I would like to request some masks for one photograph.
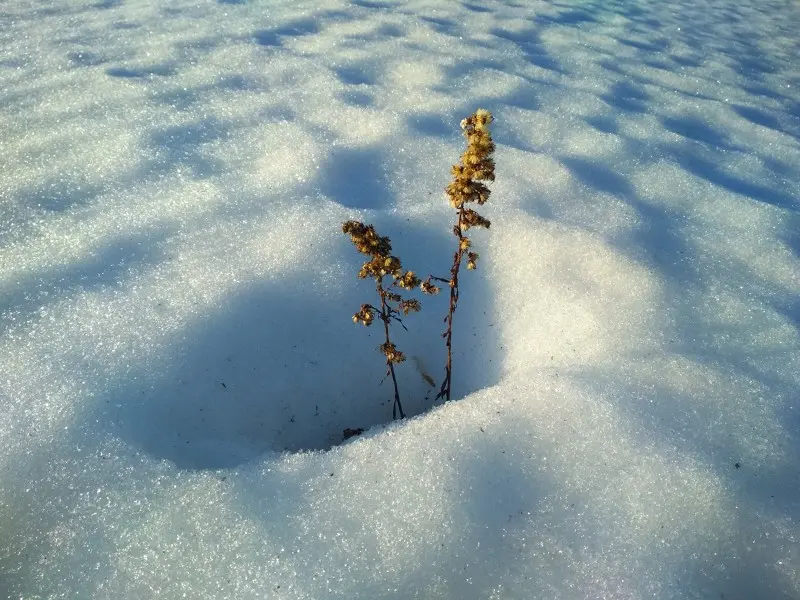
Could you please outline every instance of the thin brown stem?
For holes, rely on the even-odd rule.
[[[389,325],[393,312],[386,299],[386,292],[382,286],[382,282],[378,279],[377,286],[377,290],[381,300],[381,304],[380,315],[384,325],[385,341],[387,345],[391,343],[389,331]],[[386,365],[387,363],[387,373],[391,375],[394,389],[393,419],[396,419],[398,411],[402,420],[405,416],[400,400],[398,385],[392,361],[387,355]]]
[[[462,228],[462,224],[464,212],[464,206],[459,207],[458,222],[453,231],[458,240],[458,248],[454,255],[453,264],[451,268],[451,278],[448,282],[450,287],[449,309],[445,321],[447,324],[447,328],[443,335],[447,351],[447,355],[445,369],[445,375],[436,399],[444,398],[447,402],[451,400],[452,364],[452,331],[453,320],[459,297],[458,278],[464,251],[461,244],[463,237]]]

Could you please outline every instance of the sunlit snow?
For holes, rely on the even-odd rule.
[[[0,599],[139,599],[163,598],[254,599],[791,599],[800,597],[800,44],[800,4],[793,0],[558,2],[515,0],[168,0],[4,0],[0,5]],[[392,392],[377,348],[382,331],[352,324],[352,314],[375,297],[374,286],[355,277],[362,260],[339,229],[343,220],[359,218],[391,237],[396,253],[419,274],[447,275],[453,250],[453,214],[442,192],[464,146],[458,122],[479,107],[493,111],[497,170],[490,200],[481,210],[493,227],[473,234],[480,269],[464,274],[454,331],[454,403],[437,403],[423,371],[442,381],[444,297],[426,298],[395,340],[412,359],[397,370],[407,420],[391,423]],[[367,430],[342,444],[344,428]]]

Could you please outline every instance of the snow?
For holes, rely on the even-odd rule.
[[[253,598],[787,599],[800,597],[800,82],[797,66],[800,5],[793,1],[627,2],[465,2],[358,0],[5,1],[0,11],[0,598]],[[481,106],[494,113],[497,171],[491,199],[482,210],[493,226],[473,235],[480,267],[462,276],[462,298],[454,321],[454,402],[437,402],[421,371],[442,380],[444,353],[439,341],[447,299],[426,297],[394,340],[412,359],[398,368],[401,398],[412,419],[391,423],[392,393],[377,349],[381,331],[354,325],[350,318],[375,290],[355,276],[361,260],[339,228],[349,218],[372,222],[410,269],[442,276],[450,267],[453,216],[442,191],[464,146],[458,123]],[[344,428],[368,430],[342,444]]]

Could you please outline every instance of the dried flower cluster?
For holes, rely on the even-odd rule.
[[[350,236],[352,242],[359,252],[370,257],[359,270],[358,277],[363,279],[369,277],[376,281],[376,290],[380,299],[380,305],[376,307],[370,304],[362,304],[359,311],[353,316],[353,321],[369,327],[377,317],[384,323],[385,341],[378,349],[386,357],[387,375],[391,376],[394,384],[395,400],[393,411],[394,418],[399,414],[401,418],[405,417],[400,400],[394,365],[405,361],[405,355],[390,341],[390,323],[395,321],[403,325],[400,315],[406,316],[421,309],[421,303],[415,299],[404,298],[393,289],[413,290],[423,284],[413,271],[403,271],[400,259],[392,254],[391,242],[388,237],[379,236],[372,225],[366,225],[358,221],[351,220],[343,224],[342,231]],[[383,284],[386,276],[392,278],[388,285]]]
[[[452,166],[453,182],[447,186],[446,191],[453,208],[460,209],[464,204],[474,202],[482,206],[490,197],[490,189],[481,181],[494,181],[494,162],[491,156],[495,147],[488,128],[493,119],[491,112],[480,109],[460,123],[461,127],[467,140],[467,149],[462,155],[460,163]]]
[[[450,300],[448,313],[445,319],[447,328],[443,335],[447,351],[445,375],[437,398],[451,399],[452,364],[452,326],[459,295],[459,275],[460,267],[465,257],[468,270],[476,270],[479,254],[471,250],[473,242],[463,233],[474,227],[490,228],[490,221],[466,205],[472,203],[483,205],[490,197],[490,189],[482,182],[495,180],[495,165],[491,156],[495,148],[489,128],[493,118],[489,111],[480,109],[460,123],[467,142],[467,147],[461,158],[460,162],[452,167],[453,180],[445,190],[451,206],[457,210],[457,221],[452,233],[458,238],[458,246],[454,256],[449,279],[429,277],[427,281],[434,279],[448,284],[450,291]]]

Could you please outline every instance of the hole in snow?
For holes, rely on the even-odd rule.
[[[230,468],[270,451],[325,450],[344,441],[344,429],[366,429],[392,421],[393,392],[391,379],[382,381],[385,366],[377,347],[383,340],[380,326],[356,326],[351,319],[361,303],[374,301],[374,285],[355,277],[362,260],[342,236],[342,255],[348,263],[333,285],[320,285],[319,277],[310,274],[254,285],[228,299],[216,313],[208,314],[144,372],[133,373],[100,403],[100,422],[146,453],[190,469]],[[433,402],[444,370],[443,317],[447,309],[447,296],[421,297],[423,312],[405,318],[409,332],[393,327],[392,339],[410,358],[397,368],[401,399],[408,418],[425,412],[442,402]],[[465,277],[454,330],[454,400],[496,382],[499,359],[486,282],[480,270]],[[413,233],[394,231],[375,223],[381,233],[389,236],[406,264],[421,269],[430,266],[446,274],[452,239],[444,233]],[[422,371],[434,378],[438,387],[431,387],[422,376]],[[429,257],[439,257],[434,265]]]

